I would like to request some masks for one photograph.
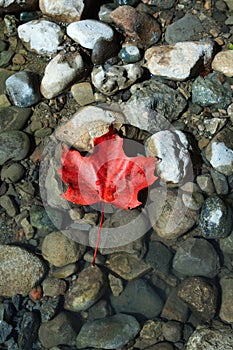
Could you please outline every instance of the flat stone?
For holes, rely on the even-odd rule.
[[[74,84],[71,88],[71,92],[74,98],[78,103],[80,106],[84,106],[92,103],[95,102],[95,99],[92,87],[90,83],[88,82],[80,82],[82,83]]]
[[[27,295],[34,286],[39,283],[45,272],[44,264],[42,262],[36,255],[20,247],[16,246],[1,245],[0,248],[0,295],[7,297],[11,297],[17,294]]]
[[[222,51],[218,53],[217,54],[214,58],[212,64],[212,68],[217,71],[220,72],[229,77],[232,77],[233,75],[233,69],[232,65],[233,57],[233,50],[229,50],[225,51]]]
[[[82,13],[84,9],[84,2],[83,0],[75,1],[77,0],[72,0],[68,2],[64,0],[57,2],[58,1],[40,0],[39,2],[39,6],[42,13],[54,19],[55,21],[67,23],[71,23],[75,21],[79,21],[81,17]]]
[[[95,320],[91,322],[84,324],[76,339],[76,345],[78,349],[89,347],[99,348],[104,349],[114,349],[121,348],[131,340],[135,338],[140,329],[139,323],[137,321],[135,317],[129,315],[121,314],[115,314],[117,315],[107,317],[103,319]]]
[[[6,182],[7,183],[14,183],[20,181],[23,177],[25,173],[25,169],[24,166],[19,163],[11,163],[13,164],[8,164],[3,166],[1,170],[1,180]]]
[[[202,175],[198,175],[196,179],[197,183],[201,190],[209,195],[213,194],[215,192],[215,188],[211,177],[210,174],[204,174]]]
[[[91,19],[85,19],[87,20],[83,20],[69,24],[67,28],[67,35],[82,46],[89,49],[93,49],[95,44],[99,39],[103,39],[111,41],[113,38],[114,33],[111,27],[108,25],[99,21]]]
[[[43,96],[50,99],[62,93],[66,89],[75,81],[79,80],[83,76],[84,72],[84,64],[83,60],[81,56],[78,52],[71,52],[67,53],[60,53],[55,56],[48,64],[45,69],[44,75],[42,79],[40,89]]]
[[[173,255],[170,249],[160,242],[152,241],[150,241],[148,246],[148,250],[146,255],[145,258],[145,262],[150,265],[153,269],[154,270],[160,274],[169,274],[171,262]]]
[[[150,48],[146,50],[145,54],[145,58],[147,62],[145,66],[148,68],[151,73],[157,76],[160,76],[164,78],[181,81],[186,79],[196,73],[200,74],[200,62],[207,64],[209,63],[213,53],[213,43],[207,42],[179,42],[172,45],[155,46]],[[196,69],[198,65],[198,70]]]
[[[51,268],[50,272],[52,277],[59,279],[67,278],[68,277],[76,273],[78,269],[78,267],[76,263],[72,263],[61,267],[51,267]]]
[[[53,54],[57,52],[58,48],[61,43],[63,39],[63,32],[60,27],[60,26],[53,22],[48,21],[43,19],[33,20],[29,22],[23,24],[18,27],[18,35],[27,49],[30,51],[34,52],[39,55],[45,56],[49,56],[49,57]]]
[[[31,108],[24,108],[15,106],[11,106],[9,107],[1,108],[0,111],[0,132],[14,129],[15,130],[22,130],[30,116],[31,112]]]
[[[43,295],[45,296],[49,296],[54,297],[60,295],[64,295],[67,287],[66,283],[64,280],[52,277],[47,277],[43,282],[42,284],[43,288]]]
[[[24,159],[27,155],[29,151],[30,147],[30,141],[28,136],[24,132],[15,130],[9,130],[0,133],[0,165],[2,165],[7,161],[11,159],[12,160],[16,161]]]
[[[213,180],[214,186],[216,190],[216,193],[220,195],[227,195],[229,192],[229,187],[228,183],[227,178],[224,174],[222,174],[217,171],[213,169],[211,169],[210,172],[211,172],[211,176]]]

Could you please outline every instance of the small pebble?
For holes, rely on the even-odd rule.
[[[119,56],[124,63],[133,63],[138,62],[141,58],[140,50],[139,50],[137,46],[130,46],[130,45],[122,48],[119,53]]]
[[[93,90],[90,83],[86,82],[82,82],[74,85],[71,87],[71,92],[74,98],[78,103],[80,106],[84,106],[92,103],[95,102],[94,93],[93,95]]]

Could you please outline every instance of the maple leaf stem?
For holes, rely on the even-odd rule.
[[[104,208],[105,204],[103,201],[101,209],[101,214],[99,226],[97,237],[95,249],[93,256],[92,264],[93,268],[95,266],[95,262],[98,250],[99,240],[100,242],[101,232],[103,223],[104,215]]]

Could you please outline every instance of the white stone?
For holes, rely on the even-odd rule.
[[[211,157],[209,160],[211,164],[215,169],[220,171],[221,172],[226,173],[219,169],[226,168],[228,169],[231,168],[233,173],[233,150],[228,148],[224,143],[225,142],[212,142],[211,145]],[[231,175],[227,173],[226,175]]]
[[[34,20],[21,25],[18,28],[18,35],[28,50],[35,52],[40,55],[50,56],[58,51],[59,46],[63,39],[63,32],[60,27],[60,26],[52,22],[43,19],[41,20]]]
[[[156,166],[156,170],[160,179],[167,183],[177,184],[183,181],[187,176],[187,175],[192,176],[192,166],[188,150],[188,142],[186,136],[180,131],[175,131],[163,130],[154,134],[147,140],[146,145],[146,154],[160,158]]]
[[[233,50],[227,50],[225,51],[219,52],[214,58],[212,64],[212,68],[217,71],[220,72],[229,77],[232,77],[233,75]]]
[[[190,75],[192,71],[199,61],[203,59],[205,65],[209,62],[212,56],[213,52],[213,43],[209,42],[178,42],[178,43],[169,45],[157,46],[152,47],[146,50],[145,54],[145,58],[147,62],[145,65],[153,75],[155,75],[170,79],[181,81],[187,79]]]
[[[40,89],[43,96],[49,99],[53,98],[61,93],[72,84],[74,80],[76,80],[81,77],[84,71],[84,65],[82,57],[79,53],[73,53],[71,52],[65,55],[61,53],[57,54],[48,64],[45,69],[45,72],[42,80]]]
[[[39,6],[42,13],[52,17],[57,20],[62,22],[69,23],[80,20],[80,18],[84,8],[84,1],[82,0],[58,0],[60,1],[54,0],[40,0],[39,2]]]
[[[111,27],[108,25],[96,20],[80,20],[82,21],[74,22],[68,25],[67,30],[67,35],[82,46],[89,49],[93,49],[93,48],[95,44],[99,39],[112,40],[113,38],[114,33]]]

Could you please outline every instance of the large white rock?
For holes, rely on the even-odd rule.
[[[28,50],[35,52],[40,55],[50,56],[57,52],[59,46],[63,39],[63,32],[60,27],[60,26],[52,22],[46,20],[40,19],[42,20],[34,20],[21,25],[18,28],[18,35]]]
[[[53,98],[61,93],[72,84],[74,80],[76,80],[81,77],[84,71],[84,65],[83,60],[80,54],[76,52],[70,52],[67,54],[58,53],[48,64],[45,69],[45,72],[42,80],[40,89],[43,96],[49,99]]]
[[[187,178],[188,175],[192,176],[192,166],[188,150],[188,141],[185,135],[180,131],[175,131],[163,130],[154,134],[147,140],[146,145],[146,154],[150,156],[155,156],[160,158],[156,166],[156,170],[160,179],[167,183],[177,184],[180,183]]]
[[[67,29],[67,33],[69,37],[71,37],[74,41],[78,43],[82,46],[89,49],[93,49],[94,46],[96,42],[100,39],[109,40],[109,41],[113,39],[114,32],[113,32],[112,28],[108,25],[96,20],[80,20],[82,21],[74,22],[68,25]]]
[[[84,8],[84,1],[82,0],[62,0],[56,1],[58,0],[40,0],[39,3],[40,10],[41,10],[43,14],[47,15],[55,19],[55,20],[67,23],[71,23],[75,21],[79,21]]]
[[[220,72],[229,77],[232,77],[233,75],[233,50],[224,50],[226,51],[219,52],[214,58],[212,64],[212,68],[217,71]]]
[[[203,60],[203,63],[206,64],[210,61],[213,53],[213,43],[209,42],[178,42],[178,43],[169,45],[157,46],[152,47],[146,50],[145,54],[145,58],[147,62],[145,66],[149,69],[150,72],[154,75],[160,76],[165,78],[180,81],[187,79],[198,64]]]

